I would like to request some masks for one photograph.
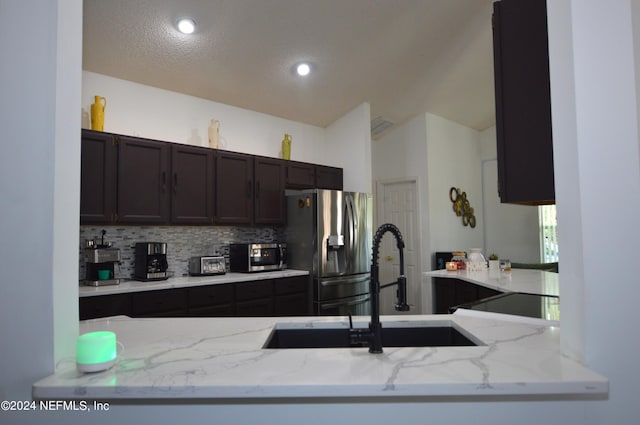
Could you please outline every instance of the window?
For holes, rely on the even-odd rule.
[[[545,205],[539,207],[539,220],[540,236],[541,258],[542,262],[546,263],[559,261],[558,241],[557,234],[557,222],[556,205]]]

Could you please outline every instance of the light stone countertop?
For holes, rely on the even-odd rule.
[[[458,279],[479,285],[502,292],[516,292],[540,295],[548,295],[559,296],[559,277],[558,273],[527,269],[513,269],[507,272],[490,270],[480,271],[456,271],[438,270],[422,273],[426,277],[449,278]]]
[[[530,396],[554,399],[561,395],[575,399],[605,398],[609,390],[608,380],[561,353],[559,345],[560,328],[552,326],[455,313],[450,315],[383,316],[383,327],[406,324],[423,326],[452,325],[483,345],[472,347],[442,347],[384,348],[384,354],[369,354],[367,348],[281,349],[261,349],[275,325],[304,328],[325,327],[349,327],[346,317],[174,318],[134,319],[122,316],[80,322],[80,333],[102,330],[114,331],[123,347],[112,369],[92,374],[82,374],[76,370],[74,358],[60,361],[56,373],[35,383],[32,392],[34,399],[127,400],[179,399],[188,402],[236,400],[295,400],[357,398],[367,401],[398,397],[485,396],[499,397]],[[370,317],[355,317],[354,327],[365,327]]]
[[[259,272],[251,273],[227,273],[223,275],[205,276],[195,276],[173,277],[166,280],[145,282],[132,280],[124,280],[118,285],[112,285],[97,287],[82,285],[79,286],[79,297],[85,297],[148,291],[189,287],[221,284],[241,282],[282,278],[297,276],[309,275],[308,271],[288,269],[287,270]]]

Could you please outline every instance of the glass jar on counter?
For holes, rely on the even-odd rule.
[[[462,251],[455,251],[450,261],[456,263],[457,269],[458,270],[466,270],[466,261],[467,263],[466,253]]]

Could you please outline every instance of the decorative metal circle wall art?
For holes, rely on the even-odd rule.
[[[476,225],[476,219],[474,213],[474,209],[470,205],[469,201],[468,201],[466,192],[464,192],[459,188],[451,187],[449,194],[450,199],[453,204],[453,210],[457,216],[462,216],[462,222],[463,226],[469,226],[474,229]]]

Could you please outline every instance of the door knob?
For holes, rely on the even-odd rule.
[[[391,256],[387,256],[386,259],[386,261],[392,261],[393,259],[393,257]]]

